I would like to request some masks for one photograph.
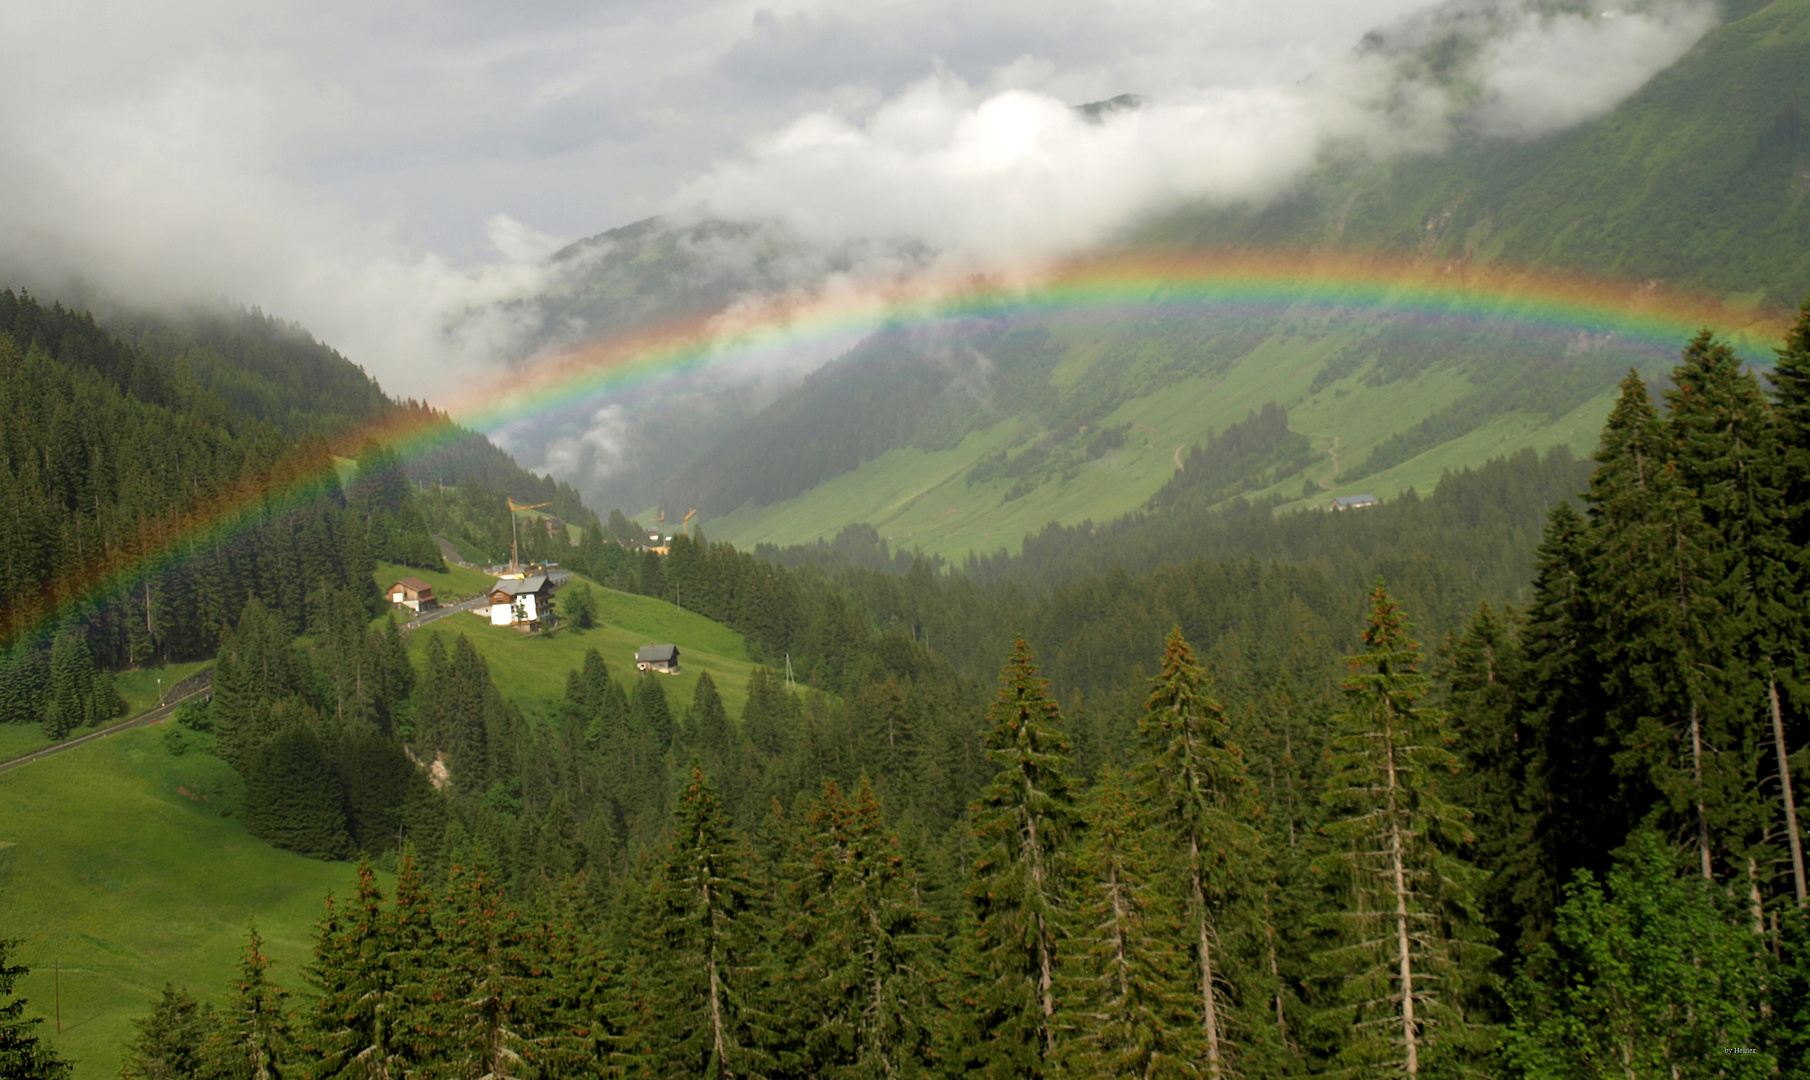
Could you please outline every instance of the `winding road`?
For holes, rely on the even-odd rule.
[[[127,720],[103,729],[86,734],[0,764],[1,773],[112,735],[128,730],[156,724],[168,719],[181,704],[199,695],[208,695],[212,688],[201,688],[191,693]]]

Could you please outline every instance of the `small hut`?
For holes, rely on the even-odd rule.
[[[680,671],[678,647],[672,643],[642,646],[636,653],[636,666],[641,672],[653,671],[666,674],[678,674]]]

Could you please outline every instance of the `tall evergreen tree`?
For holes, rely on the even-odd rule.
[[[312,1080],[393,1080],[407,1072],[396,1038],[398,1006],[391,922],[370,865],[360,863],[356,896],[343,910],[336,911],[331,899],[318,931],[314,962],[304,973],[318,994],[298,1037],[306,1064],[303,1072]]]
[[[1150,830],[1137,805],[1134,791],[1123,775],[1109,767],[1083,801],[1081,813],[1090,825],[1077,859],[1077,893],[1069,913],[1073,928],[1060,969],[1065,1042],[1062,1054],[1065,1075],[1077,1077],[1136,1077],[1142,1080],[1199,1076],[1205,1049],[1197,997],[1191,990],[1192,957],[1174,944],[1191,937],[1161,885],[1168,861],[1151,848]]]
[[[263,952],[263,940],[254,925],[249,929],[231,999],[222,1016],[223,1025],[214,1056],[220,1067],[237,1080],[284,1080],[294,1044],[286,1003],[289,995],[269,980],[270,958]]]
[[[1471,894],[1476,873],[1452,854],[1470,839],[1464,810],[1445,801],[1440,784],[1458,764],[1446,745],[1441,714],[1422,704],[1428,681],[1419,671],[1420,653],[1399,607],[1379,583],[1363,637],[1364,653],[1349,659],[1354,672],[1344,685],[1345,710],[1335,717],[1326,800],[1338,817],[1324,828],[1337,847],[1322,859],[1325,872],[1343,885],[1342,910],[1328,921],[1336,942],[1315,957],[1321,978],[1330,984],[1337,1003],[1326,1017],[1340,1041],[1339,1062],[1356,1073],[1392,1072],[1411,1077],[1461,1071],[1467,1060],[1487,1049],[1492,1035],[1469,1017],[1472,996],[1487,979],[1487,966],[1497,952],[1483,943]]]
[[[1213,699],[1204,673],[1178,627],[1167,638],[1163,660],[1138,726],[1145,750],[1140,769],[1141,797],[1183,878],[1183,903],[1206,1076],[1223,1076],[1232,1068],[1233,1027],[1245,1027],[1240,1037],[1247,1044],[1265,1039],[1267,1034],[1233,1022],[1235,1013],[1269,996],[1236,986],[1243,953],[1262,932],[1261,888],[1264,860],[1257,826],[1259,807],[1221,705]]]
[[[449,1077],[488,1077],[497,1080],[518,1080],[528,1074],[527,1052],[536,1033],[537,1013],[528,938],[518,914],[507,906],[501,887],[481,860],[471,867],[454,867],[440,911],[442,955],[429,959],[436,971],[432,1010],[441,1037],[434,1074]]]
[[[759,988],[749,968],[759,941],[758,895],[738,841],[710,783],[695,763],[675,809],[674,832],[656,891],[658,950],[653,960],[660,1013],[650,1032],[660,1071],[666,1074],[718,1078],[758,1075],[763,1065],[754,1025]]]
[[[1514,612],[1504,621],[1485,603],[1451,642],[1438,680],[1445,685],[1451,740],[1461,766],[1449,786],[1453,800],[1473,813],[1477,839],[1468,856],[1486,874],[1480,892],[1481,905],[1497,940],[1512,945],[1528,937],[1545,916],[1539,912],[1550,874],[1538,841],[1543,798],[1537,742],[1520,695],[1526,683]]]
[[[1601,796],[1614,788],[1613,747],[1598,657],[1600,624],[1593,601],[1596,594],[1587,522],[1566,502],[1552,509],[1536,559],[1534,594],[1521,636],[1526,683],[1522,693],[1532,739],[1525,797],[1536,846],[1527,856],[1535,860],[1511,893],[1521,910],[1520,940],[1524,947],[1544,937],[1552,928],[1562,883],[1578,868],[1601,874],[1608,869],[1607,852],[1619,844],[1645,809]]]
[[[219,1019],[210,1008],[204,1007],[186,990],[167,983],[148,1016],[132,1021],[138,1033],[127,1047],[121,1069],[122,1080],[203,1080],[209,1069],[208,1048],[210,1039],[219,1029]]]
[[[1785,541],[1779,582],[1785,590],[1771,620],[1802,628],[1810,618],[1801,608],[1810,589],[1810,303],[1807,299],[1786,336],[1769,377],[1773,385],[1773,411],[1778,433],[1777,482],[1782,496],[1780,518]],[[1788,761],[1790,750],[1781,702],[1768,701],[1773,715],[1774,750],[1780,761],[1781,794],[1792,858],[1793,886],[1800,906],[1807,904],[1805,857]],[[1795,660],[1785,664],[1779,654],[1773,654],[1798,719],[1810,708],[1810,649],[1800,644],[1784,653]]]
[[[997,771],[971,809],[971,821],[978,847],[969,892],[974,921],[967,1000],[974,1071],[990,1077],[1044,1076],[1054,1067],[1057,1048],[1055,982],[1061,921],[1059,857],[1081,824],[1068,777],[1069,741],[1061,729],[1061,715],[1023,639],[1017,638],[1001,676],[999,696],[988,714],[992,725],[984,741],[985,756]]]
[[[1770,869],[1778,849],[1772,838],[1783,832],[1792,862],[1794,891],[1800,903],[1805,899],[1802,851],[1792,790],[1777,657],[1789,658],[1805,646],[1804,608],[1793,563],[1802,557],[1791,549],[1779,473],[1784,450],[1758,381],[1730,347],[1705,331],[1688,345],[1667,394],[1672,451],[1711,540],[1704,568],[1722,616],[1717,635],[1729,643],[1720,677],[1712,757],[1735,757],[1737,764],[1712,769],[1715,774],[1739,773],[1746,790],[1728,793],[1736,804],[1721,811],[1730,858],[1742,862],[1758,905],[1760,867]],[[1767,757],[1780,794],[1779,803],[1760,797],[1753,765]]]
[[[1658,792],[1695,835],[1702,876],[1712,878],[1717,811],[1739,804],[1745,785],[1735,763],[1710,754],[1718,674],[1726,671],[1723,614],[1706,576],[1706,535],[1697,504],[1669,454],[1663,428],[1641,379],[1630,371],[1604,429],[1590,491],[1596,610],[1600,619],[1599,658],[1619,742],[1618,766],[1628,786],[1619,799],[1638,806],[1647,787]]]

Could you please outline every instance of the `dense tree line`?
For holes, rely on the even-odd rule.
[[[1272,401],[1221,431],[1211,432],[1205,445],[1194,445],[1182,466],[1149,503],[1154,510],[1172,510],[1183,501],[1207,508],[1246,491],[1268,487],[1273,483],[1302,473],[1316,456],[1307,437],[1290,428],[1286,409]]]

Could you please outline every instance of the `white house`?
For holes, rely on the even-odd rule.
[[[538,630],[542,622],[551,620],[553,609],[552,586],[545,574],[539,574],[517,579],[502,578],[496,582],[489,596],[491,624],[497,626],[515,626],[524,630]]]

